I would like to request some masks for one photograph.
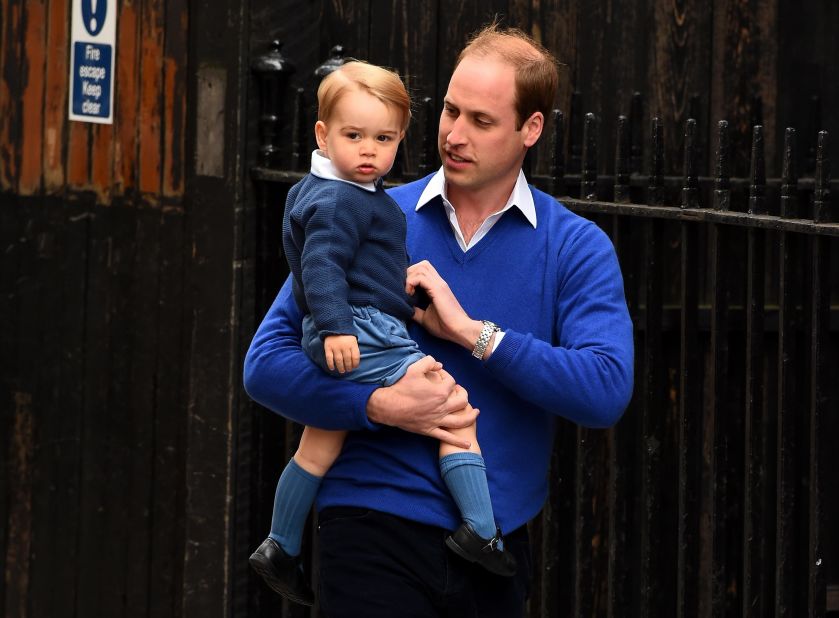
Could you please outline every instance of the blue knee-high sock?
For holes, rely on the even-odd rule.
[[[442,476],[444,481],[455,501],[465,522],[469,523],[479,536],[486,539],[494,537],[496,533],[496,529],[486,474],[486,468],[482,456],[471,452],[459,452],[442,457],[439,462]]]
[[[274,540],[279,543],[285,552],[291,556],[296,556],[300,554],[303,532],[307,517],[316,497],[322,478],[311,474],[298,465],[292,458],[285,468],[278,482],[275,497],[270,536]]]

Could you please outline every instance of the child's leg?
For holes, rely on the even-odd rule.
[[[452,431],[455,435],[470,442],[472,446],[467,450],[444,443],[440,443],[440,468],[443,479],[460,511],[464,522],[468,523],[479,536],[485,539],[492,539],[496,534],[496,527],[486,475],[485,464],[477,441],[476,424],[474,423],[468,427]]]
[[[297,452],[287,465],[281,476],[276,489],[270,536],[291,556],[299,556],[303,531],[308,514],[314,502],[322,478],[340,453],[346,435],[345,431],[328,431],[305,426]]]

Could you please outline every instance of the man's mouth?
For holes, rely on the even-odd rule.
[[[471,163],[470,159],[457,154],[447,144],[444,148],[447,157],[454,163],[460,164],[467,163]]]

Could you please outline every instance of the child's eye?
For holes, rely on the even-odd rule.
[[[360,133],[356,132],[348,132],[346,135],[348,139],[355,140],[360,138]]]
[[[381,142],[388,142],[392,140],[393,139],[391,136],[387,135],[381,135],[376,139]]]

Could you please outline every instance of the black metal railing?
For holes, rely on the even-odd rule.
[[[632,404],[616,427],[606,431],[560,425],[552,467],[551,494],[541,517],[531,524],[538,567],[529,611],[532,616],[597,615],[620,616],[823,616],[839,611],[839,532],[825,523],[839,518],[839,498],[829,472],[839,466],[839,389],[834,378],[839,361],[839,224],[835,212],[836,183],[830,182],[827,132],[817,132],[800,156],[796,129],[785,130],[781,176],[767,179],[764,130],[760,123],[752,126],[749,176],[732,178],[731,130],[724,120],[716,125],[712,175],[701,176],[697,121],[689,118],[684,126],[682,175],[665,175],[662,121],[652,117],[644,145],[640,94],[634,96],[629,115],[617,118],[612,175],[598,173],[599,126],[594,114],[579,114],[579,98],[573,98],[569,117],[555,109],[549,143],[540,150],[549,160],[529,160],[530,180],[572,210],[595,221],[610,235],[620,259],[636,335],[636,386]],[[293,103],[291,152],[276,152],[281,103],[275,95],[262,97],[259,165],[252,168],[259,204],[257,289],[263,290],[260,310],[265,310],[287,271],[282,262],[279,221],[286,190],[304,175],[309,149],[311,93],[299,89],[284,96]],[[417,165],[391,178],[393,184],[420,177],[436,169],[436,109],[430,97],[420,101]],[[261,92],[275,92],[287,74],[261,72]],[[798,162],[813,175],[799,177]]]

